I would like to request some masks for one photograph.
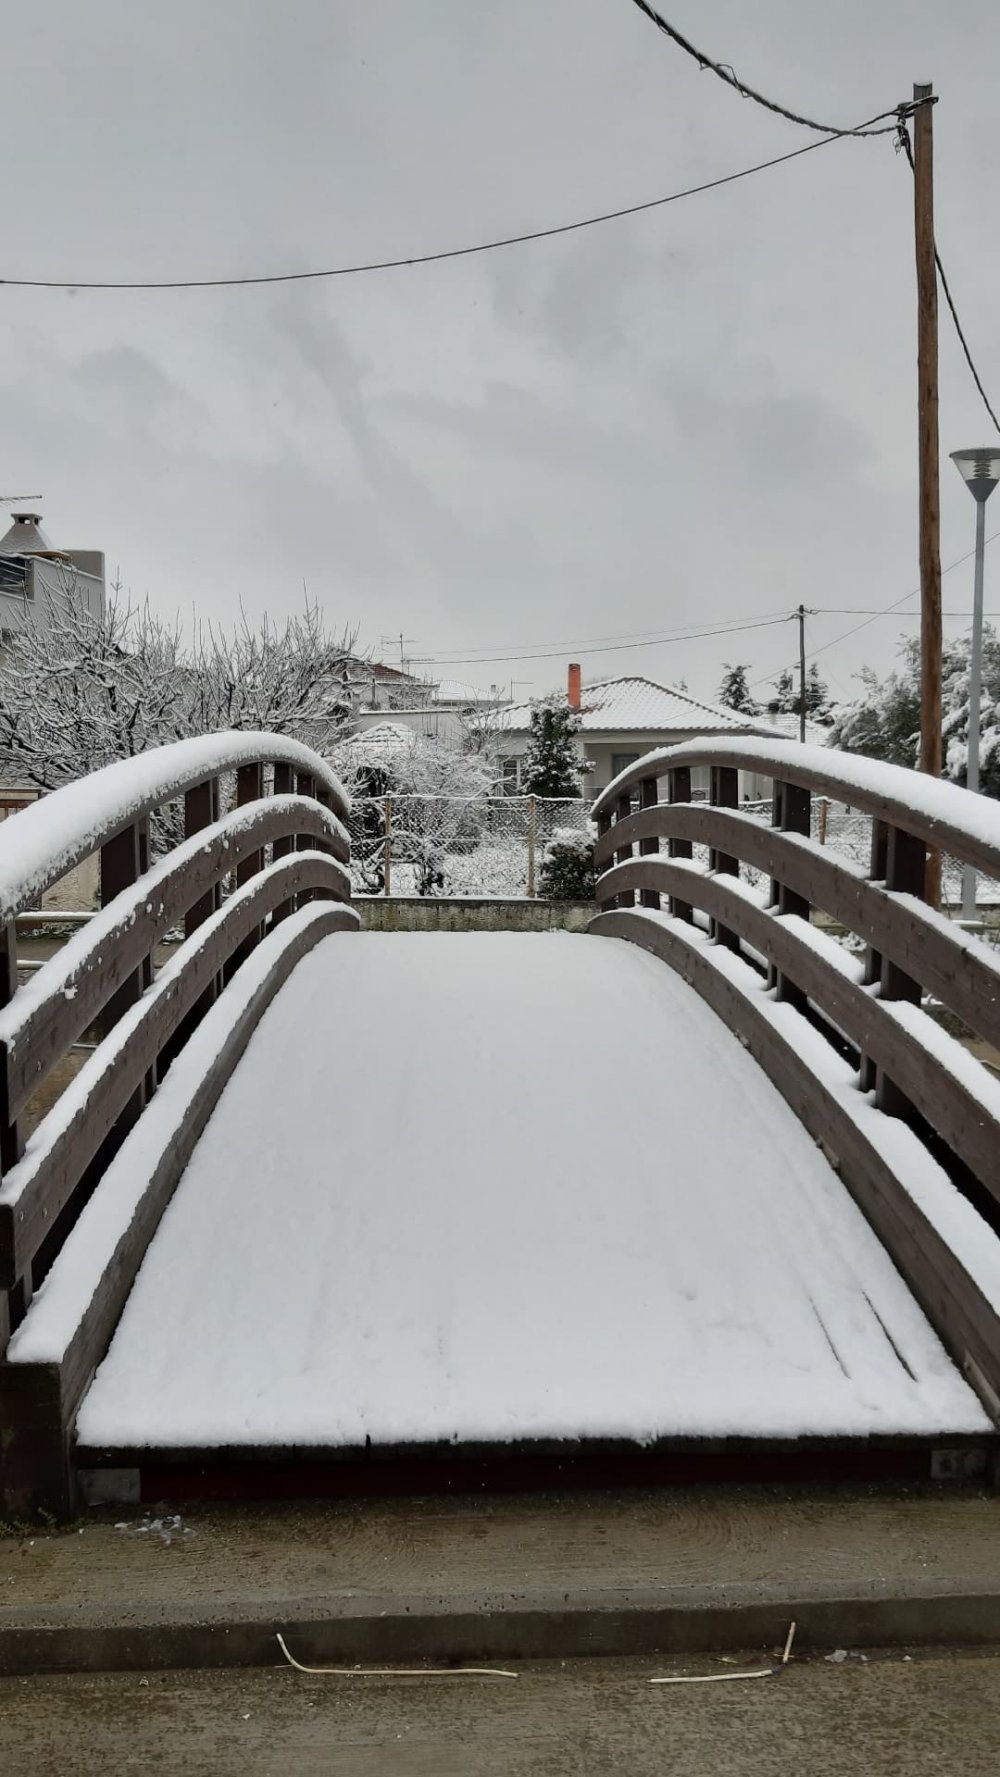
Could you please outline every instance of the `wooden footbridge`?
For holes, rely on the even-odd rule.
[[[960,789],[823,749],[753,740],[695,742],[641,759],[598,800],[599,910],[587,934],[363,934],[351,903],[345,793],[318,756],[278,736],[229,734],[182,742],[98,772],[11,818],[0,832],[0,1477],[6,1509],[71,1509],[80,1491],[124,1497],[385,1487],[450,1478],[609,1476],[910,1474],[958,1478],[995,1472],[1000,1401],[1000,1082],[969,1048],[971,1036],[1000,1050],[999,953],[925,903],[926,856],[935,848],[1000,880],[1000,808]],[[19,984],[16,923],[62,875],[97,853],[102,907],[45,965]],[[871,817],[871,867],[862,870],[809,836],[816,795]],[[737,806],[740,770],[774,779],[772,826]],[[38,1116],[45,1081],[86,1036],[90,1051],[65,1090]],[[711,799],[691,799],[691,769],[710,767]]]

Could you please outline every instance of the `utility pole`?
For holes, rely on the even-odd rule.
[[[914,210],[917,295],[919,523],[921,606],[921,689],[920,770],[940,777],[942,757],[941,674],[942,649],[939,474],[937,278],[933,204],[933,98],[931,84],[914,84]],[[927,859],[926,898],[935,906],[940,900],[940,857],[932,852]]]
[[[799,735],[800,743],[806,740],[806,678],[805,655],[805,606],[800,603],[797,613],[799,632]]]

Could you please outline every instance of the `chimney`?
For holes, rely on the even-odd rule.
[[[581,669],[579,664],[571,663],[568,667],[567,696],[569,705],[572,710],[579,711],[581,703]]]

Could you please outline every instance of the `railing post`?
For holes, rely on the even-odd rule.
[[[290,764],[279,762],[274,765],[273,782],[273,792],[274,796],[292,794],[294,787],[293,771]],[[290,835],[283,838],[275,840],[272,847],[272,860],[276,861],[291,854],[295,848],[295,839]],[[277,924],[294,910],[294,897],[291,897],[276,908],[272,916],[272,925]]]
[[[631,812],[631,795],[625,792],[616,799],[616,825],[627,818]],[[635,891],[630,889],[619,893],[617,903],[619,907],[635,907]],[[615,864],[625,862],[633,856],[633,846],[629,844],[615,851]]]
[[[9,1112],[8,1058],[5,1050],[0,1050],[0,1091],[2,1098],[0,1109],[0,1177],[16,1164],[24,1150],[18,1125]],[[30,1271],[7,1292],[0,1294],[0,1356],[5,1350],[10,1333],[26,1311],[31,1299],[32,1280]],[[7,1006],[17,989],[16,925],[12,918],[4,922],[0,937],[0,1006]]]
[[[185,838],[191,838],[219,819],[219,784],[217,778],[211,778],[191,787],[185,794],[184,815]],[[187,910],[184,921],[185,936],[189,938],[221,905],[221,883],[217,883]],[[221,989],[221,979],[217,978],[201,997],[192,1014],[192,1024],[196,1022],[214,1001]]]
[[[387,795],[384,800],[384,897],[388,898],[391,892],[392,848],[392,797]]]
[[[885,822],[873,817],[871,827],[871,845],[869,879],[874,882],[885,882],[887,872],[888,827]],[[869,945],[866,954],[863,980],[866,986],[871,986],[881,981],[882,955]],[[859,1083],[861,1090],[866,1092],[875,1091],[877,1083],[877,1069],[869,1056],[862,1055],[860,1060]]]
[[[778,831],[795,833],[808,837],[811,831],[811,792],[806,788],[776,779],[773,784],[772,827]],[[779,880],[772,878],[772,903],[779,916],[796,915],[808,921],[811,909],[807,899],[789,888]],[[794,1004],[801,1009],[806,1004],[806,996],[780,971],[769,969],[769,984],[775,988],[778,1000]]]
[[[316,794],[316,782],[314,774],[307,772],[298,772],[296,778],[297,794],[315,800]],[[309,835],[301,833],[296,837],[295,850],[302,851],[312,849],[313,843]],[[296,898],[296,906],[300,907],[315,899],[315,892],[311,890],[304,890]]]
[[[731,767],[711,766],[711,801],[713,806],[734,809],[738,807],[738,769]],[[739,859],[733,855],[710,847],[710,867],[715,873],[739,875]],[[739,949],[738,934],[714,918],[711,922],[711,935],[716,942],[730,949]]]
[[[238,768],[236,776],[236,806],[244,806],[260,800],[263,795],[263,764],[249,764]],[[227,964],[224,972],[227,982],[263,936],[263,925],[257,925],[236,949]],[[245,856],[236,868],[236,886],[241,887],[260,871],[263,865],[263,853],[259,850]]]
[[[671,767],[668,773],[668,796],[670,804],[689,804],[691,800],[691,767]],[[671,858],[691,859],[693,855],[692,841],[671,837],[668,842],[668,853]],[[691,904],[672,895],[669,900],[669,909],[671,916],[689,922],[693,922],[693,909]]]
[[[100,896],[102,908],[106,906],[121,892],[132,885],[148,866],[148,821],[144,818],[127,827],[104,844],[100,852]],[[122,984],[106,1006],[101,1016],[101,1028],[106,1033],[116,1024],[126,1010],[135,1003],[152,980],[152,957],[146,957],[138,968]]]
[[[658,802],[658,780],[654,777],[648,777],[641,780],[640,791],[640,804],[643,809],[655,807]],[[640,893],[640,905],[646,908],[659,910],[661,902],[659,890],[642,889]],[[659,840],[657,835],[640,838],[639,847],[640,856],[658,855],[659,850]]]
[[[927,866],[927,850],[923,842],[902,829],[890,826],[887,832],[885,878],[887,890],[909,894],[923,900],[926,890]],[[919,1005],[922,997],[922,985],[886,957],[881,958],[880,999],[899,1000]],[[913,1114],[911,1102],[880,1069],[876,1078],[876,1102],[879,1108],[891,1115],[907,1117]]]
[[[606,812],[599,815],[598,820],[598,838],[603,838],[612,830],[612,816]],[[611,896],[603,897],[599,893],[598,898],[602,912],[617,908],[617,896]],[[602,876],[614,865],[614,859],[613,854],[604,865],[602,869]]]
[[[527,897],[531,899],[535,898],[536,866],[537,812],[537,800],[535,794],[530,794],[528,800],[527,861]]]

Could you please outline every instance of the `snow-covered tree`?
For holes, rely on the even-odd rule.
[[[830,724],[834,719],[835,710],[829,699],[828,687],[822,678],[817,665],[813,661],[807,672],[805,690],[805,712],[808,719],[826,725]],[[783,669],[774,683],[773,695],[767,700],[767,710],[773,714],[789,714],[798,716],[801,711],[802,700],[800,696],[798,673],[794,674],[790,669]]]
[[[718,699],[721,704],[752,717],[760,714],[760,708],[751,695],[747,678],[747,665],[724,663],[724,676],[719,688]]]
[[[919,759],[920,713],[920,644],[915,637],[901,645],[901,667],[881,682],[871,668],[861,671],[862,694],[838,710],[830,734],[831,744],[879,759],[914,767]],[[966,636],[944,643],[942,658],[942,726],[944,747],[943,776],[963,786],[966,780],[968,729],[970,638]],[[1000,798],[1000,640],[990,625],[984,628],[980,725],[980,780],[983,793]]]
[[[178,627],[120,596],[112,596],[103,617],[94,617],[74,599],[53,601],[43,620],[26,624],[13,637],[0,662],[0,776],[48,791],[99,767],[181,737],[227,729],[256,729],[284,733],[328,753],[344,726],[348,711],[344,674],[349,640],[330,637],[315,606],[279,625],[265,618],[256,628],[245,617],[231,630],[202,625],[187,646]]]
[[[545,847],[539,880],[540,895],[544,898],[560,901],[593,901],[596,891],[596,876],[594,856],[595,842],[593,832],[568,829],[557,829]]]
[[[767,700],[767,708],[771,713],[782,714],[798,713],[798,697],[792,673],[789,669],[783,669],[774,683],[773,695]]]
[[[385,798],[391,798],[391,847],[394,866],[413,866],[416,893],[429,896],[448,892],[450,858],[474,848],[480,836],[486,801],[495,788],[495,763],[488,753],[478,753],[398,727],[398,743],[388,747],[378,729],[372,731],[372,746],[366,747],[364,734],[358,734],[334,753],[333,765],[356,800],[352,820],[356,838],[355,862],[368,892],[377,893],[384,888]]]
[[[529,741],[525,756],[522,783],[525,792],[542,798],[573,799],[581,796],[581,767],[574,738],[579,728],[579,718],[563,696],[553,695],[535,701],[531,708]]]

